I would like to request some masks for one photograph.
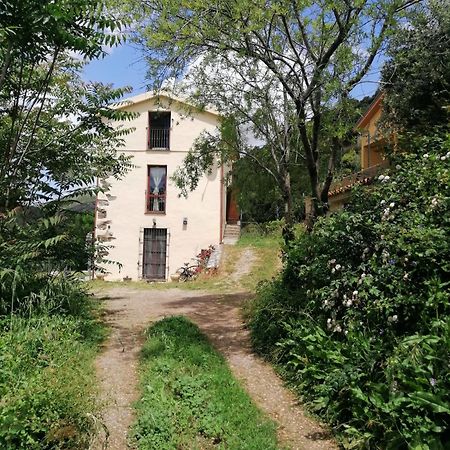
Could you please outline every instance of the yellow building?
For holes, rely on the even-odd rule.
[[[361,170],[340,180],[336,180],[331,186],[329,194],[329,201],[330,211],[334,211],[340,208],[349,200],[352,187],[358,184],[370,184],[376,175],[383,169],[387,167],[389,163],[384,154],[383,150],[387,145],[386,139],[380,131],[379,123],[382,113],[382,105],[383,95],[381,92],[372,103],[366,112],[357,123],[355,127],[360,133],[359,144],[360,142],[360,160]]]
[[[360,146],[361,144],[360,155],[361,169],[364,170],[379,165],[383,165],[386,161],[383,153],[383,149],[386,145],[386,140],[380,132],[379,127],[379,122],[382,112],[382,106],[383,94],[379,94],[372,103],[367,111],[358,122],[355,127],[360,133]]]

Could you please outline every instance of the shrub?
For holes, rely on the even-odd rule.
[[[93,426],[93,414],[96,410],[95,392],[92,381],[95,376],[92,365],[95,349],[92,343],[92,327],[88,330],[86,321],[72,317],[42,315],[29,318],[20,318],[4,319],[0,325],[0,447],[7,449],[77,449],[88,448]]]
[[[319,220],[310,234],[301,235],[287,252],[284,272],[279,279],[260,288],[249,323],[255,347],[278,364],[280,369],[310,406],[333,425],[347,448],[442,448],[450,439],[449,367],[450,331],[448,292],[450,249],[449,241],[450,219],[450,136],[433,136],[412,145],[408,152],[392,155],[392,167],[369,188],[357,188],[348,209]]]

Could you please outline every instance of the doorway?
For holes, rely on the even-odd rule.
[[[166,268],[167,246],[167,229],[159,228],[144,228],[143,251],[143,278],[149,280],[166,280]]]

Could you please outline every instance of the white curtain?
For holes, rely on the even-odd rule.
[[[155,195],[160,194],[160,190],[164,188],[162,181],[165,175],[166,169],[163,167],[152,167],[150,171],[151,180],[150,181],[152,191],[151,193]],[[154,211],[159,211],[159,198],[153,198],[153,202],[152,209]]]

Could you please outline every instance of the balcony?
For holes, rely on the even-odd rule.
[[[148,131],[148,150],[169,150],[170,146],[170,128],[157,128],[151,127]]]
[[[370,184],[375,177],[385,168],[389,167],[389,162],[386,160],[381,163],[355,173],[345,177],[332,183],[329,192],[329,197],[332,197],[349,192],[354,185],[360,184],[364,185],[366,184]]]

